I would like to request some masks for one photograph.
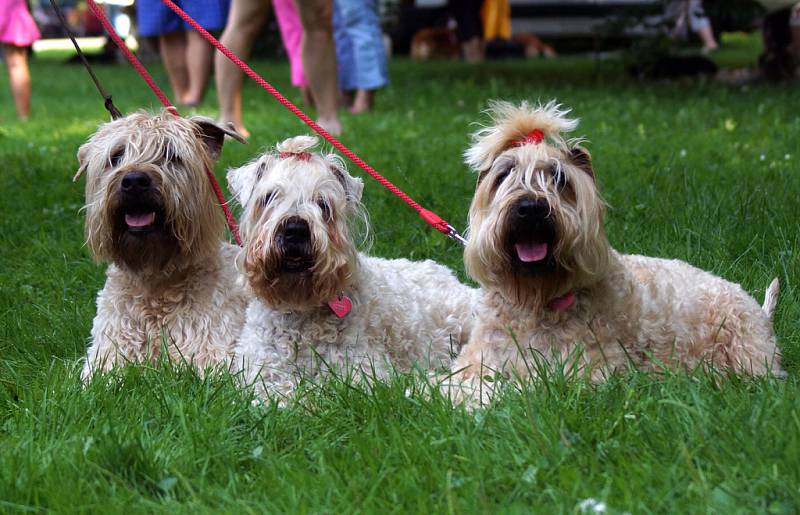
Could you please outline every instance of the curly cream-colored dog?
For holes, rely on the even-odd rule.
[[[681,261],[620,254],[610,247],[603,228],[604,204],[597,190],[589,153],[562,134],[574,130],[578,123],[553,103],[537,107],[496,102],[490,107],[491,125],[474,133],[472,146],[466,153],[466,162],[479,173],[477,188],[470,210],[470,232],[464,260],[469,273],[482,287],[484,294],[477,321],[469,342],[453,365],[454,375],[442,386],[458,401],[487,402],[492,396],[492,384],[482,378],[500,372],[507,377],[525,378],[536,373],[537,360],[579,367],[597,382],[610,372],[630,366],[653,370],[665,367],[693,368],[705,363],[749,374],[781,373],[771,319],[777,297],[777,280],[769,287],[763,308],[740,287]]]
[[[360,370],[384,378],[391,369],[406,370],[415,365],[423,367],[449,367],[453,356],[466,341],[473,322],[473,308],[479,292],[460,283],[450,270],[429,260],[422,262],[371,257],[357,252],[354,223],[367,221],[360,203],[363,183],[349,174],[338,156],[311,152],[318,139],[301,135],[278,144],[276,153],[268,153],[242,167],[228,171],[229,185],[244,208],[242,227],[244,243],[240,266],[255,297],[248,307],[245,326],[236,349],[235,364],[243,370],[243,379],[261,394],[285,396],[294,390],[300,377],[317,378],[333,368],[345,373]]]
[[[181,118],[165,110],[156,115],[138,112],[102,125],[78,151],[79,174],[86,174],[86,239],[96,259],[110,263],[104,288],[98,293],[96,314],[91,333],[91,342],[82,376],[86,381],[97,368],[107,370],[116,365],[154,359],[164,346],[171,358],[191,362],[199,369],[228,360],[243,323],[247,300],[235,268],[236,247],[223,242],[225,223],[206,173],[219,155],[226,134],[240,139],[234,131],[201,117]]]

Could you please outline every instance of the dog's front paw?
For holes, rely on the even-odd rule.
[[[480,375],[460,372],[443,378],[439,381],[439,385],[442,395],[448,398],[455,405],[464,405],[466,409],[471,411],[478,408],[484,407],[488,407],[495,395],[497,383],[495,379],[491,377],[481,377]]]

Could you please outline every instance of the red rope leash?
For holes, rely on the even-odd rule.
[[[192,27],[211,44],[239,67],[249,77],[267,91],[285,107],[363,170],[391,192],[415,210],[429,224],[439,231],[463,244],[467,243],[452,226],[432,211],[425,209],[405,193],[380,174],[332,135],[315,122],[263,78],[208,32],[171,0],[162,0],[162,2]],[[92,4],[93,0],[86,0]]]
[[[158,98],[162,105],[179,115],[177,110],[168,99],[164,92],[160,89],[146,69],[131,51],[117,33],[101,8],[92,0],[87,0],[87,4],[95,16],[101,23],[108,34],[123,53],[126,58]],[[237,223],[228,205],[219,183],[210,169],[206,169],[206,173],[214,191],[216,197],[224,213],[230,231],[238,245],[242,245]]]

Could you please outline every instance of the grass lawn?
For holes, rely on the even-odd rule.
[[[309,386],[305,399],[284,409],[255,407],[224,375],[204,379],[164,365],[127,367],[112,384],[79,385],[79,371],[105,267],[93,262],[83,244],[83,184],[72,184],[77,148],[107,115],[83,69],[43,58],[33,63],[34,107],[30,123],[15,122],[4,69],[0,75],[0,365],[0,512],[421,512],[590,513],[603,502],[607,513],[727,513],[747,512],[794,513],[800,510],[800,280],[798,215],[800,192],[800,92],[795,85],[734,87],[709,81],[639,82],[625,76],[616,62],[569,56],[555,61],[417,64],[397,59],[392,66],[393,85],[380,93],[372,116],[344,116],[344,143],[422,203],[463,229],[474,180],[459,157],[487,99],[559,99],[583,119],[578,132],[588,138],[600,187],[610,206],[606,227],[612,244],[621,251],[682,259],[741,284],[760,300],[774,275],[783,283],[775,323],[789,379],[716,379],[701,373],[658,377],[632,372],[595,386],[554,373],[531,389],[511,393],[489,409],[472,413],[404,392],[414,379],[406,375],[368,388],[337,380]],[[413,212],[367,177],[364,200],[372,218],[375,255],[437,259],[462,273],[461,248],[425,226]],[[262,90],[248,83],[245,95],[250,145],[228,144],[217,168],[218,176],[275,142],[305,129]],[[128,66],[100,66],[97,72],[123,112],[156,105],[156,100]],[[726,65],[754,62],[753,39],[737,38],[717,58]],[[295,100],[299,96],[289,88],[286,64],[256,61],[255,68]],[[199,112],[215,116],[214,92]],[[162,67],[151,66],[159,83],[167,84]]]

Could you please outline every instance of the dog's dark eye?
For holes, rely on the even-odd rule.
[[[267,207],[269,203],[274,199],[275,193],[273,192],[269,192],[263,197],[261,202],[262,206],[263,207]]]
[[[566,176],[564,172],[554,167],[551,171],[552,179],[553,177],[553,182],[557,190],[559,191],[563,190],[566,185]]]
[[[317,204],[321,211],[324,218],[329,222],[331,218],[331,211],[330,206],[325,199],[321,198],[317,199]]]
[[[496,190],[509,175],[513,169],[508,169],[497,174],[494,180],[493,187]]]
[[[117,167],[122,160],[124,156],[124,148],[119,148],[112,152],[109,158],[110,163],[112,167]]]

